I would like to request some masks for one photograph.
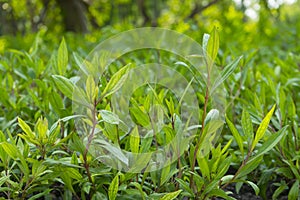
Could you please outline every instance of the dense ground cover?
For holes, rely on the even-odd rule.
[[[203,76],[180,56],[161,50],[146,51],[142,50],[129,53],[114,62],[98,81],[92,76],[85,77],[81,93],[87,108],[83,117],[74,112],[73,95],[78,83],[78,71],[84,71],[83,59],[100,42],[122,31],[134,27],[109,27],[97,32],[83,35],[75,34],[66,34],[60,37],[44,29],[38,33],[15,37],[7,36],[0,38],[0,92],[1,96],[0,125],[0,198],[5,199],[190,199],[255,199],[299,199],[300,161],[299,103],[300,99],[299,86],[300,76],[299,33],[300,25],[296,17],[283,17],[279,20],[260,22],[243,22],[243,17],[231,10],[226,24],[211,22],[207,24],[195,24],[185,28],[187,24],[170,27],[186,34],[204,46],[204,52],[198,53],[203,55],[208,69],[220,72],[223,86],[226,90],[226,110],[219,119],[211,97],[207,95],[207,76]],[[128,114],[137,125],[133,130],[126,131],[114,113],[111,96],[119,90],[130,70],[135,68],[141,64],[153,62],[171,66],[188,79],[195,78],[191,83],[199,102],[199,117],[198,126],[190,127],[188,123],[184,123],[180,111],[181,101],[168,89],[157,84],[149,84],[134,91],[131,97]],[[77,128],[78,118],[84,118],[85,127],[94,127],[110,142],[124,150],[135,153],[151,152],[156,151],[175,138],[178,132],[196,127],[196,136],[187,140],[188,144],[180,158],[158,170],[150,171],[146,156],[134,161],[138,163],[141,172],[121,171],[111,162],[122,159],[122,154],[113,148],[100,149],[100,156],[111,153],[115,155],[108,166],[109,157],[105,162],[89,150],[89,138],[96,137],[93,132],[86,132]],[[224,125],[215,143],[206,155],[199,151],[204,144],[218,132],[220,125]],[[150,105],[159,105],[154,114],[163,115],[163,121],[155,121]],[[141,127],[148,127],[148,137],[142,138]],[[162,129],[158,131],[153,126],[149,128],[148,124],[161,124]],[[213,29],[213,25],[220,25],[219,30]],[[204,33],[210,33],[210,38],[204,37]],[[173,152],[179,150],[173,146]],[[208,9],[207,15],[212,15]],[[216,64],[210,65],[210,60]]]

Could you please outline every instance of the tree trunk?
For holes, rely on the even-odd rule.
[[[82,1],[80,0],[56,0],[61,10],[64,22],[65,28],[66,31],[79,32],[84,33],[88,31],[87,24],[86,11]]]
[[[147,12],[147,6],[145,5],[145,1],[143,0],[137,0],[138,7],[142,15],[143,19],[143,26],[147,24],[151,21],[151,19]]]

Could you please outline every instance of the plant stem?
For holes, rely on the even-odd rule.
[[[97,112],[97,108],[96,110],[97,104],[101,101],[96,101],[95,99],[92,111],[92,117],[93,115],[92,124],[93,122],[92,130],[89,136],[88,135],[88,140],[83,156],[84,163],[84,167],[86,170],[89,181],[92,185],[92,189],[93,188],[91,196],[92,196],[95,191],[96,191],[96,187],[91,175],[91,174],[87,157],[88,151],[91,143],[94,136],[97,123],[97,116],[96,118]]]
[[[194,174],[196,162],[197,154],[198,153],[201,142],[200,138],[203,133],[205,126],[205,121],[207,110],[208,102],[209,98],[209,94],[210,78],[210,71],[208,67],[208,69],[207,84],[205,96],[205,100],[204,105],[202,117],[202,127],[199,135],[199,139],[196,145],[193,157],[193,161],[191,167],[191,173],[190,182],[190,186],[193,190],[194,186]]]
[[[243,161],[241,165],[235,174],[230,181],[221,187],[223,189],[225,188],[236,179],[242,169],[247,163],[251,155],[252,151],[249,151],[246,157]]]

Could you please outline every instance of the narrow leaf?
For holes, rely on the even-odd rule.
[[[213,91],[229,77],[234,71],[238,66],[239,63],[243,56],[240,56],[240,57],[236,59],[225,67],[222,71],[219,77],[217,78],[212,90]]]
[[[172,200],[176,198],[182,191],[183,190],[180,190],[166,194],[162,197],[161,196],[160,200]]]
[[[127,78],[130,67],[130,64],[128,64],[122,68],[116,73],[114,74],[108,83],[103,91],[103,98],[112,94],[122,87]]]
[[[171,165],[170,164],[166,164],[168,165],[162,169],[160,180],[160,186],[161,186],[167,181],[169,176],[168,176],[170,172],[170,169]]]
[[[219,45],[219,35],[218,31],[216,27],[214,27],[210,35],[210,37],[207,44],[207,51],[208,55],[210,58],[212,62],[216,59],[218,53]]]
[[[96,90],[96,85],[92,75],[89,75],[86,81],[86,94],[88,97],[90,102],[93,102],[94,101],[93,97],[96,95],[94,94]]]
[[[11,158],[16,159],[20,156],[20,152],[19,151],[15,146],[11,144],[6,142],[4,142],[0,143],[0,144],[4,150]]]
[[[242,125],[243,131],[245,135],[249,142],[252,141],[253,137],[253,129],[252,122],[250,116],[250,114],[244,109],[243,108],[242,117]]]
[[[58,51],[57,59],[57,63],[58,71],[59,75],[64,75],[64,74],[66,71],[67,66],[68,62],[68,53],[66,43],[64,39],[65,38],[63,38],[60,44]]]
[[[119,175],[117,174],[112,181],[110,185],[108,190],[109,200],[115,200],[116,198],[119,186]]]
[[[234,124],[230,121],[228,117],[226,115],[226,120],[227,124],[233,135],[233,136],[235,139],[237,143],[242,154],[243,155],[244,155],[243,140],[237,129],[235,128]]]
[[[274,147],[276,146],[279,141],[283,138],[284,134],[284,133],[286,130],[288,126],[286,126],[281,129],[281,130],[276,133],[271,135],[263,144],[258,150],[257,154],[255,155],[258,156],[262,155],[269,151]]]
[[[288,199],[291,200],[295,200],[299,199],[300,190],[299,187],[299,180],[296,180],[292,187],[291,188],[288,194]]]
[[[130,135],[130,146],[131,152],[136,153],[140,152],[139,151],[140,138],[138,130],[138,128],[136,125],[135,127],[132,131]]]
[[[251,153],[259,141],[264,135],[267,129],[272,116],[275,109],[275,104],[263,120],[260,125],[257,131],[253,142],[251,146]]]
[[[100,110],[99,112],[104,122],[111,124],[119,124],[120,120],[118,116],[118,115],[115,114],[110,111],[106,110]]]
[[[58,75],[52,75],[53,78],[56,85],[61,92],[70,99],[72,99],[73,95],[74,88],[74,84],[68,79],[62,76]]]
[[[262,159],[262,156],[258,156],[260,157],[255,157],[255,158],[248,161],[244,167],[243,165],[243,167],[240,171],[240,172],[236,177],[236,178],[240,178],[243,177],[251,172],[255,169],[257,168],[257,167],[260,163]]]
[[[34,134],[29,126],[30,125],[25,124],[27,123],[25,122],[20,118],[18,118],[18,121],[19,125],[23,131],[24,131],[27,136],[31,138],[35,138],[35,134]]]

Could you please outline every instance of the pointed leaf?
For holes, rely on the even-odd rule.
[[[260,125],[257,131],[254,139],[251,146],[251,153],[259,141],[264,135],[267,129],[272,116],[275,109],[275,104],[263,120]]]
[[[210,37],[207,44],[207,51],[208,55],[210,58],[212,62],[216,59],[218,53],[219,45],[219,35],[218,31],[216,27],[214,27],[210,35]]]
[[[240,56],[240,57],[236,59],[225,67],[222,71],[219,77],[217,78],[212,90],[213,91],[229,77],[234,71],[237,67],[239,63],[243,56]]]
[[[104,122],[111,124],[116,124],[116,125],[120,123],[120,119],[119,119],[118,115],[117,115],[114,113],[110,111],[106,110],[100,110],[99,112]]]
[[[284,133],[286,130],[288,126],[286,126],[281,129],[281,130],[276,133],[271,135],[263,144],[258,150],[257,154],[254,156],[259,156],[264,154],[269,151],[274,147],[276,146],[279,141],[281,141],[281,140],[285,134]]]
[[[35,138],[35,134],[34,134],[29,126],[30,125],[25,124],[27,123],[25,122],[20,118],[18,118],[18,121],[19,125],[27,136],[31,138]]]
[[[58,50],[57,61],[58,73],[59,75],[63,75],[65,74],[68,62],[68,53],[66,43],[64,37],[61,42]]]
[[[112,181],[109,187],[108,192],[109,200],[115,200],[116,198],[119,187],[119,175],[117,174]]]
[[[110,80],[103,91],[103,98],[112,94],[122,87],[127,78],[130,67],[130,64],[128,64],[122,68],[116,73],[112,76]]]
[[[74,88],[74,84],[68,79],[62,76],[58,75],[52,75],[53,78],[56,85],[61,92],[70,99],[72,100]]]
[[[19,150],[17,149],[15,145],[5,142],[1,142],[3,143],[0,143],[1,146],[8,155],[15,160],[19,158],[21,154]]]
[[[93,97],[95,96],[96,86],[94,79],[92,75],[89,75],[86,81],[86,95],[89,97],[89,101],[92,102],[94,101]]]
[[[168,176],[170,172],[170,168],[171,166],[170,164],[166,164],[168,165],[162,169],[160,180],[160,186],[161,186],[168,180],[169,176]]]
[[[132,131],[130,135],[130,148],[132,153],[138,153],[139,151],[140,138],[138,130],[138,128],[139,127],[135,126]]]
[[[260,163],[262,160],[262,156],[258,156],[260,157],[256,157],[248,161],[244,167],[243,165],[243,167],[240,171],[240,173],[235,177],[237,178],[241,178],[246,175],[253,171],[253,170],[257,168],[257,167]]]
[[[288,199],[291,200],[295,200],[299,199],[300,190],[299,185],[299,180],[296,180],[292,187],[291,188],[288,194]]]
[[[252,141],[253,137],[253,129],[252,122],[250,116],[250,114],[244,109],[243,108],[242,117],[242,125],[243,131],[246,137],[249,141],[249,142]]]
[[[160,198],[160,200],[172,200],[176,198],[177,198],[177,196],[183,191],[181,190],[177,190],[179,191],[172,192],[167,194]]]

